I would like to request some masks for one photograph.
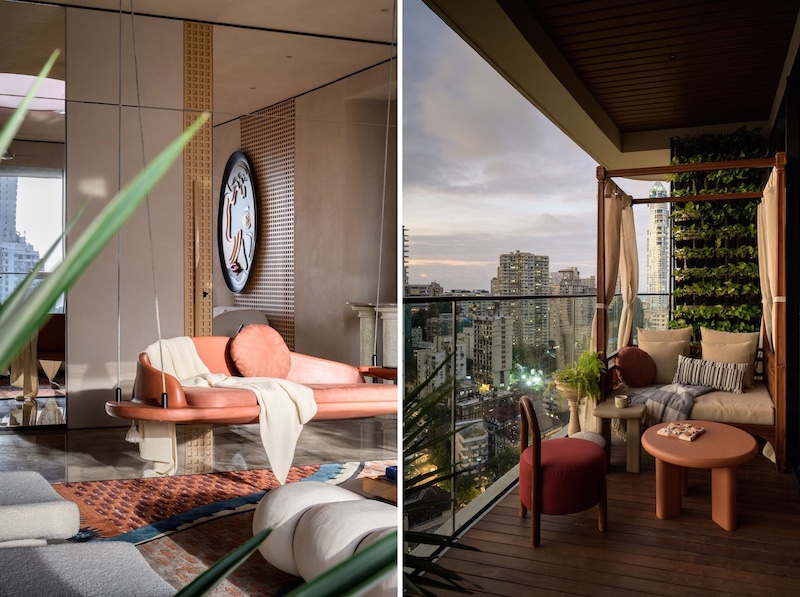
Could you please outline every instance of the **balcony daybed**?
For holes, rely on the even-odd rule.
[[[713,356],[704,348],[706,362],[750,363],[753,367],[756,344],[760,343],[763,354],[762,379],[740,394],[726,391],[714,391],[695,398],[687,417],[728,423],[767,440],[774,448],[777,469],[783,472],[785,465],[786,395],[785,324],[786,269],[785,264],[785,153],[778,153],[775,158],[620,170],[607,170],[598,166],[598,243],[597,310],[593,331],[593,347],[605,357],[609,338],[607,305],[613,300],[618,272],[621,280],[623,305],[617,337],[619,354],[630,342],[632,335],[632,307],[638,285],[638,270],[632,206],[641,203],[729,200],[740,198],[762,198],[758,217],[759,267],[763,305],[762,329],[760,333],[736,335],[704,330],[703,344],[723,346],[712,348],[728,355],[723,358]],[[762,193],[747,193],[634,199],[622,192],[611,178],[649,176],[677,172],[711,171],[737,168],[772,168],[769,180]],[[654,361],[662,360],[662,371],[655,383],[670,384],[679,362],[672,362],[675,343],[685,341],[663,336],[644,340],[640,329],[639,347],[656,354]],[[609,375],[606,394],[631,392],[630,386],[613,389]],[[733,356],[734,346],[748,344],[747,357]],[[680,354],[689,355],[688,335],[686,345],[680,347]],[[672,330],[660,334],[680,332]]]

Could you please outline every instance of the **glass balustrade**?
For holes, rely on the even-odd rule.
[[[517,477],[505,474],[519,463],[519,398],[524,395],[532,397],[544,437],[565,434],[569,419],[569,407],[551,384],[552,374],[589,349],[596,299],[594,295],[551,296],[407,297],[404,301],[404,375],[406,406],[414,396],[414,407],[404,411],[404,450],[415,441],[423,446],[418,452],[406,455],[405,478],[406,489],[405,514],[409,530],[452,533],[458,529],[457,513],[488,492],[498,493],[497,480],[513,484]],[[664,328],[669,316],[668,295],[640,295],[634,303],[633,327]],[[608,308],[610,330],[618,330],[622,301],[618,295]],[[609,333],[609,354],[617,349],[616,332]],[[431,484],[437,469],[446,478]],[[426,397],[439,396],[433,405],[425,406]],[[407,491],[416,484],[424,487],[419,491]]]

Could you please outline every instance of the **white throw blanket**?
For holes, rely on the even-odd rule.
[[[311,388],[287,380],[275,378],[229,377],[223,374],[212,374],[198,355],[190,337],[178,337],[157,342],[147,347],[146,352],[153,366],[177,378],[184,387],[214,387],[247,389],[255,394],[260,406],[259,422],[261,439],[274,474],[280,483],[284,483],[291,466],[296,445],[304,424],[316,414],[316,405]],[[171,423],[147,422],[142,421],[141,457],[156,462],[155,470],[160,474],[174,474],[177,467],[175,425]],[[162,367],[162,350],[164,366]]]

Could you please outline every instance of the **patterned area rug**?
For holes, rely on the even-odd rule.
[[[279,484],[270,470],[260,469],[231,472],[120,480],[54,484],[54,489],[62,496],[78,504],[81,517],[81,533],[74,540],[108,539],[140,543],[222,517],[254,509],[265,493]],[[369,461],[292,467],[286,483],[312,480],[338,484],[354,478],[380,475],[395,461]]]
[[[182,588],[233,549],[252,537],[253,508],[249,511],[215,520],[141,544],[137,547],[151,567],[176,589]],[[300,578],[290,575],[270,565],[259,552],[255,552],[210,594],[214,597],[275,597],[283,595],[304,582]]]

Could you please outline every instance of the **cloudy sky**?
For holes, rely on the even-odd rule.
[[[488,289],[497,267],[499,254],[517,250],[550,256],[551,271],[577,265],[583,278],[596,271],[596,162],[529,103],[419,0],[403,1],[403,222],[409,237],[409,281],[415,285],[436,281],[445,288]],[[647,209],[644,205],[636,210],[640,257],[644,258]],[[624,191],[637,197],[646,196],[652,182],[618,181]]]

